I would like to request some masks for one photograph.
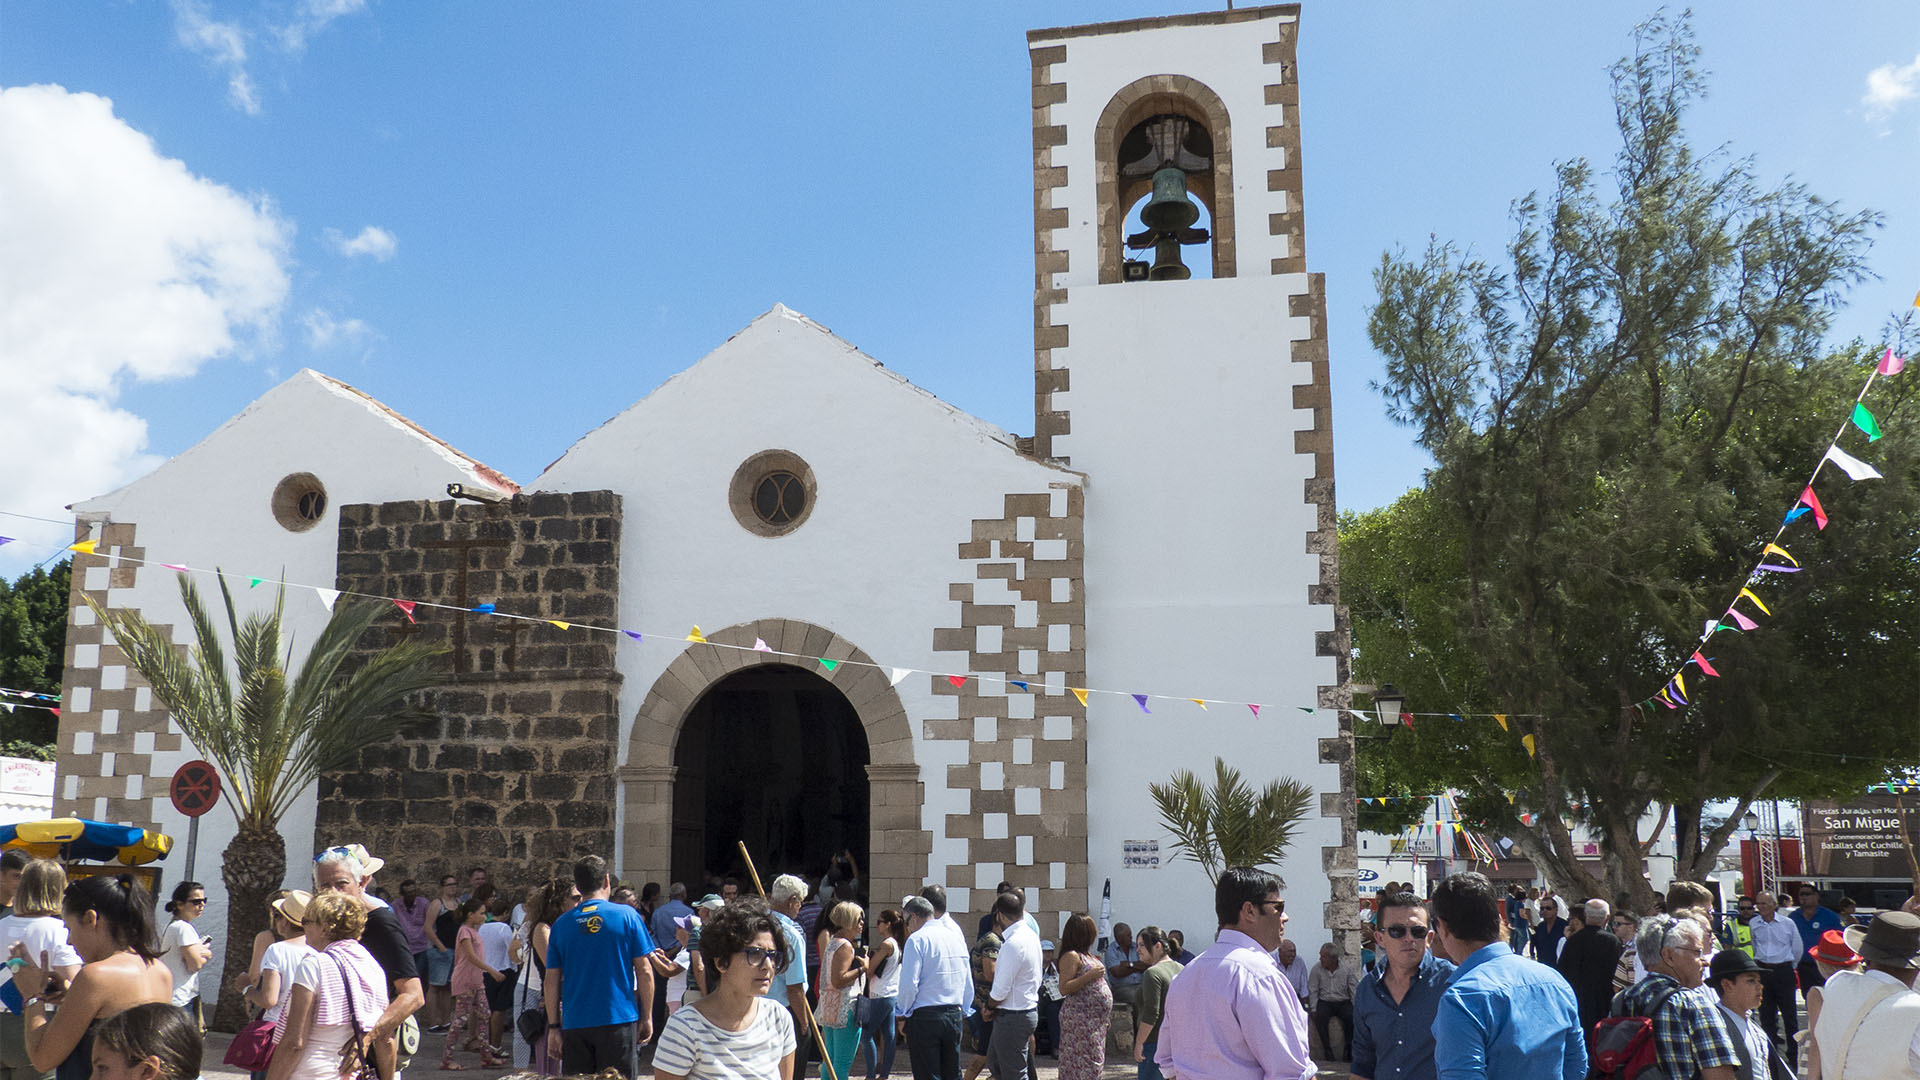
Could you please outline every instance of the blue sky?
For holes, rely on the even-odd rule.
[[[1016,432],[1031,431],[1031,182],[1027,29],[1194,9],[1109,0],[943,5],[824,3],[801,9],[735,3],[526,5],[335,0],[68,2],[0,0],[0,154],[0,404],[0,458],[0,510],[58,516],[61,505],[107,490],[190,445],[292,371],[308,365],[358,385],[480,459],[527,483],[571,443],[779,301],[806,313],[941,397]],[[1437,236],[1498,252],[1512,198],[1548,184],[1555,159],[1613,155],[1606,71],[1650,6],[1306,3],[1300,45],[1308,264],[1328,277],[1338,496],[1343,509],[1378,506],[1419,481],[1423,460],[1367,387],[1381,366],[1364,337],[1371,271],[1383,250]],[[1867,0],[1830,11],[1761,0],[1707,5],[1694,18],[1713,89],[1691,121],[1696,143],[1753,156],[1763,181],[1793,176],[1841,204],[1884,211],[1870,281],[1849,294],[1838,337],[1871,336],[1920,286],[1920,7],[1907,0]],[[61,528],[0,517],[0,534],[48,542]],[[21,544],[0,550],[0,572],[12,574],[45,554]]]

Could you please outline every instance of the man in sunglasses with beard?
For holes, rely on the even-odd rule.
[[[1355,993],[1351,1075],[1355,1079],[1433,1080],[1435,1076],[1433,1025],[1442,993],[1456,966],[1429,950],[1430,916],[1422,901],[1409,891],[1381,895],[1374,934],[1379,960],[1361,979]]]

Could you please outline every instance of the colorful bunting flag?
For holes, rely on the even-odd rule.
[[[622,633],[636,642],[644,642],[643,633],[629,630],[623,630]]]
[[[562,630],[569,630],[572,624],[569,622],[561,620],[546,620],[552,625]]]
[[[1503,731],[1510,731],[1506,714],[1494,714],[1494,717]]]
[[[1818,530],[1824,530],[1829,520],[1821,505],[1813,488],[1809,484],[1803,491],[1800,500],[1813,514]]]
[[[1718,673],[1697,649],[1691,656],[1690,660],[1699,667],[1703,674],[1712,677],[1719,677]]]
[[[1796,573],[1800,572],[1801,568],[1796,566],[1788,566],[1779,564],[1765,563],[1761,563],[1756,567],[1756,571],[1766,571],[1782,573]]]
[[[1461,723],[1465,723],[1465,718],[1459,714],[1448,714],[1455,721]]]
[[[1136,702],[1143,713],[1151,714],[1147,702],[1147,695],[1135,693],[1130,695]]]
[[[1084,688],[1079,688],[1069,687],[1071,692],[1079,702],[1083,708],[1087,706],[1088,700],[1088,691]]]
[[[486,614],[493,614],[496,610],[496,605],[492,603],[484,603],[469,609],[472,613]]]
[[[700,628],[696,623],[684,640],[697,643],[706,643],[707,641]]]
[[[1257,718],[1260,714],[1261,705],[1252,703],[1250,702],[1248,706],[1253,716]]]
[[[968,677],[964,675],[948,675],[946,680],[950,683],[957,689],[963,687]]]
[[[1899,374],[1905,366],[1906,359],[1895,355],[1889,346],[1876,368],[1877,375],[1890,376]],[[1920,308],[1920,296],[1916,296],[1916,306]]]
[[[840,661],[829,660],[825,658],[816,658],[818,663],[830,673],[834,672],[839,665]]]
[[[164,564],[159,564],[164,568],[181,573],[185,573],[189,571],[189,567],[182,564]]]
[[[756,637],[752,647],[753,651],[766,653],[773,651],[762,638]]]
[[[1740,631],[1751,631],[1758,628],[1757,623],[1735,609],[1730,607],[1726,614],[1733,618]]]
[[[1784,519],[1784,523],[1790,524],[1800,517],[1810,512],[1807,506],[1796,504],[1796,506],[1788,512]]]
[[[1771,612],[1755,593],[1750,589],[1744,587],[1740,590],[1739,597],[1750,600],[1761,612],[1770,616]]]
[[[70,545],[67,550],[85,555],[92,555],[96,553],[96,540],[89,539]]]
[[[1531,734],[1527,734],[1522,737],[1522,743],[1529,755],[1530,760],[1535,757],[1535,737]]]
[[[325,608],[330,612],[334,609],[335,604],[340,594],[340,590],[316,588],[315,591],[318,598]]]
[[[13,542],[13,538],[4,536],[0,536],[0,545],[4,545]]]
[[[906,676],[911,673],[911,669],[903,668],[892,668],[890,671],[890,686],[897,687]]]
[[[1400,715],[1400,720],[1406,727],[1410,729],[1414,728],[1414,722],[1413,714],[1403,711]]]
[[[1023,692],[1031,692],[1029,688],[1029,683],[1021,680],[1008,680],[1008,685],[1017,688]]]
[[[1307,715],[1313,715],[1316,711],[1313,707],[1296,706],[1297,709]]]
[[[1883,437],[1883,433],[1871,411],[1862,402],[1856,402],[1851,418],[1853,425],[1867,435],[1870,442],[1876,441]]]
[[[416,602],[400,600],[393,600],[392,603],[401,610],[410,624],[416,622],[413,612],[416,606]]]
[[[1763,550],[1763,555],[1770,554],[1776,554],[1780,556],[1791,565],[1798,566],[1797,560],[1785,549],[1776,543],[1768,543]]]
[[[1200,707],[1205,712],[1207,708],[1207,704],[1206,700],[1199,698],[1191,698],[1190,700]]]
[[[264,579],[260,577],[252,577],[249,581],[249,589],[254,588],[261,584]]]
[[[1831,445],[1824,458],[1836,465],[1854,481],[1883,478],[1882,474],[1870,464],[1854,457],[1835,445]]]

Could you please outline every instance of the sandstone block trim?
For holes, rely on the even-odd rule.
[[[1277,40],[1263,45],[1262,62],[1272,68],[1272,81],[1263,88],[1264,100],[1272,115],[1266,130],[1266,146],[1283,150],[1283,166],[1267,172],[1267,189],[1285,202],[1283,208],[1269,215],[1269,235],[1286,237],[1287,254],[1270,260],[1270,272],[1275,275],[1306,271],[1299,111],[1297,58],[1298,20],[1279,24]]]
[[[1068,251],[1056,249],[1056,231],[1067,227],[1067,210],[1056,197],[1056,191],[1068,184],[1067,168],[1055,163],[1055,151],[1066,143],[1066,128],[1054,123],[1053,106],[1066,100],[1067,86],[1053,79],[1053,66],[1066,60],[1066,45],[1029,48],[1033,75],[1033,137],[1035,244],[1035,424],[1031,453],[1042,460],[1054,458],[1053,440],[1071,431],[1068,411],[1054,407],[1053,394],[1068,390],[1068,370],[1054,365],[1053,349],[1067,346],[1068,327],[1053,321],[1055,305],[1064,302],[1066,293],[1054,276],[1068,270]]]

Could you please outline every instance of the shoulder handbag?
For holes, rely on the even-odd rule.
[[[522,1010],[518,1015],[515,1023],[516,1029],[521,1038],[531,1046],[537,1047],[547,1031],[548,1023],[543,1000],[541,1005]],[[537,985],[544,987],[544,966],[530,936],[524,953],[532,959]]]
[[[333,957],[341,977],[348,1005],[349,1019],[354,1037],[347,1040],[340,1051],[339,1076],[353,1080],[393,1080],[393,1071],[389,1068],[383,1070],[377,1046],[373,1048],[370,1056],[365,1033],[362,1027],[353,990],[353,980],[343,961],[337,956]]]
[[[275,1047],[275,1026],[273,1022],[262,1019],[256,1019],[247,1023],[234,1037],[222,1059],[225,1064],[250,1072],[265,1072],[270,1065]]]

